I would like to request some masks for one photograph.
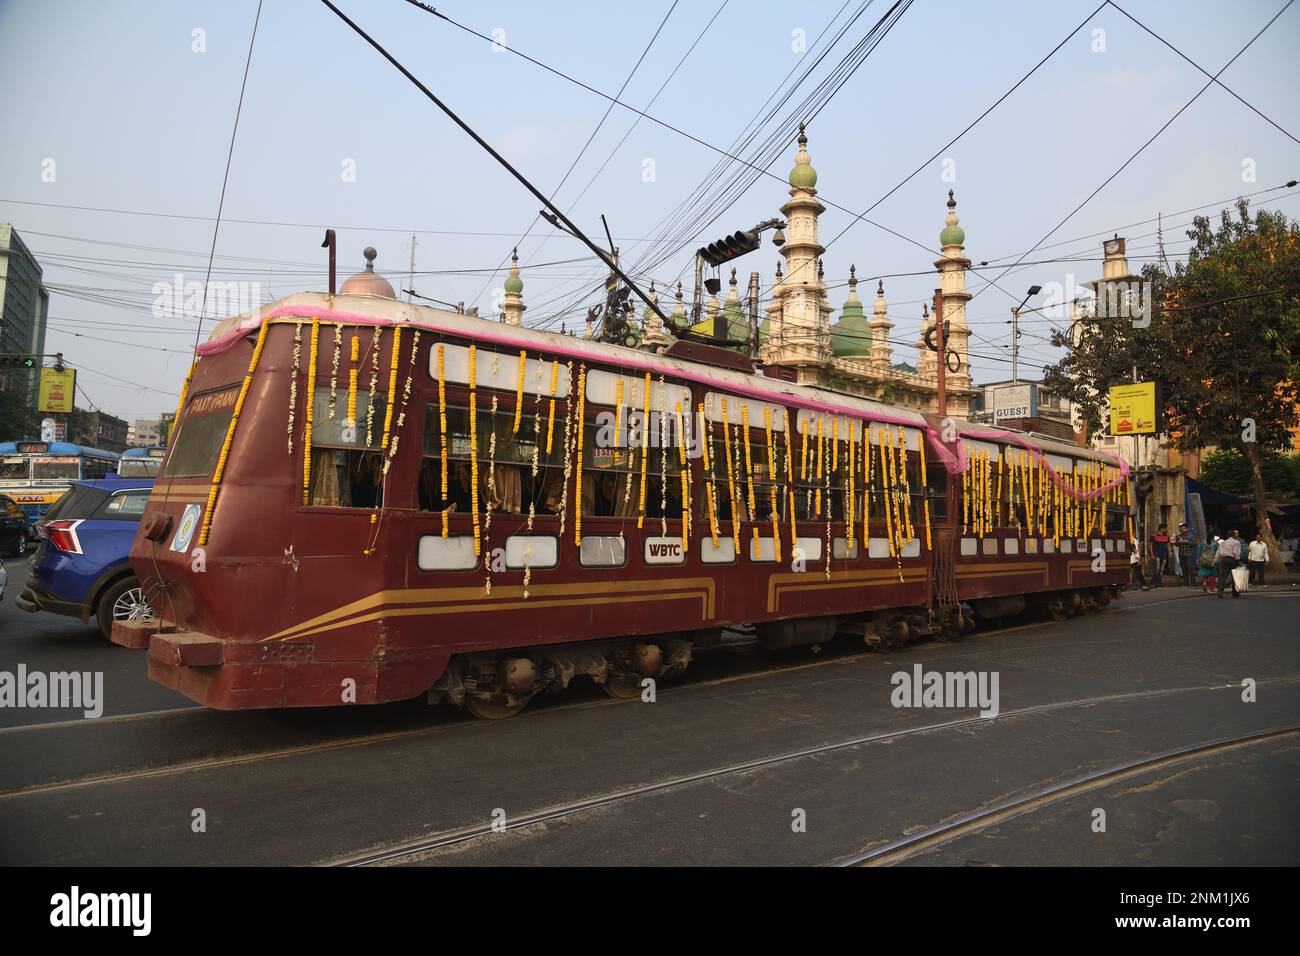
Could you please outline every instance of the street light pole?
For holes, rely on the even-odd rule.
[[[1019,349],[1018,342],[1020,335],[1018,325],[1018,318],[1020,310],[1026,304],[1029,299],[1041,291],[1041,286],[1035,285],[1031,287],[1023,300],[1011,310],[1012,314],[1011,322],[1012,326],[1011,360],[1012,384],[1018,384],[1018,353]]]

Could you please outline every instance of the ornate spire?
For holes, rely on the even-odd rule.
[[[789,175],[788,180],[792,188],[810,191],[815,191],[817,180],[817,174],[811,163],[807,148],[807,138],[804,124],[801,123],[798,141],[799,151],[796,157],[795,164]]]
[[[964,245],[964,231],[959,225],[959,218],[955,211],[956,203],[953,190],[949,189],[947,206],[949,211],[945,218],[945,228],[941,231],[940,242],[941,247],[956,246],[960,247]]]
[[[502,319],[505,323],[518,325],[522,323],[522,316],[526,308],[523,301],[522,294],[524,284],[519,274],[517,248],[512,250],[511,265],[508,275],[504,283],[505,298],[502,308]]]

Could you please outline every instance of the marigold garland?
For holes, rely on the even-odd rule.
[[[646,372],[644,378],[644,406],[641,433],[640,478],[637,529],[643,528],[646,509],[647,463],[650,440],[651,374]]]
[[[477,354],[475,345],[470,345],[469,350],[469,368],[468,372],[470,400],[471,478],[471,511],[474,553],[477,558],[481,555],[479,494],[477,403]]]
[[[690,476],[686,454],[685,433],[681,402],[675,402],[675,409],[678,432],[678,447],[680,471],[681,493],[681,540],[683,549],[687,549],[689,541],[690,515],[689,488]]]
[[[183,382],[174,419],[178,421],[187,396],[199,359],[195,354],[188,372]]]
[[[199,531],[197,545],[205,546],[208,540],[214,510],[233,438],[248,390],[263,349],[270,322],[264,321],[260,328],[247,371],[244,378],[213,474],[212,482]]]
[[[714,457],[710,453],[712,438],[711,424],[705,412],[704,404],[700,403],[698,408],[701,424],[701,432],[704,439],[703,445],[704,467],[707,472],[707,480],[705,484],[707,502],[709,513],[710,532],[712,544],[716,550],[719,546],[718,523],[716,505],[716,480],[714,466]]]
[[[585,398],[587,369],[584,363],[579,370],[576,424],[576,470],[575,493],[574,545],[580,547],[583,510],[583,491],[582,487],[583,457],[585,433]]]
[[[314,403],[320,322],[318,317],[313,316],[311,327],[307,390],[307,404],[305,418],[304,445],[305,450],[301,499],[303,505],[309,504],[313,430],[314,420]]]
[[[554,359],[552,363],[549,408],[546,441],[546,454],[549,460],[552,453],[556,403],[555,399],[557,390],[559,361]]]
[[[298,379],[301,369],[301,330],[303,322],[300,320],[295,323],[295,327],[290,386],[289,408],[287,422],[287,452],[291,457],[294,447],[294,431],[298,386]]]
[[[750,432],[747,402],[741,404],[741,412],[743,435],[743,443],[745,458],[745,469],[747,484],[747,493],[748,513],[754,524],[752,528],[752,534],[756,549],[758,547],[759,535],[757,524],[757,514],[753,475],[753,465]]]
[[[724,439],[724,451],[727,462],[728,488],[733,542],[737,556],[739,555],[739,535],[738,512],[735,489],[735,480],[733,458],[731,447],[731,430],[729,424],[726,398],[724,396],[721,400],[722,416],[722,424]]]
[[[569,491],[569,481],[572,475],[573,412],[574,392],[574,369],[572,361],[566,363],[566,397],[564,428],[563,478],[561,494],[559,535],[562,539],[565,532]]]
[[[342,323],[336,323],[334,345],[332,357],[332,367],[330,383],[330,395],[327,410],[327,420],[334,420],[336,409],[338,375],[340,364],[343,329]]]
[[[621,457],[618,450],[621,446],[624,391],[624,378],[619,374],[616,385],[616,412],[613,447],[615,449],[612,454],[612,463],[616,465],[620,463]]]
[[[661,524],[661,536],[666,537],[667,533],[666,513],[667,509],[667,483],[666,479],[668,455],[667,420],[665,404],[666,400],[666,390],[664,376],[660,375],[658,383],[659,387],[659,438],[661,466],[660,480],[661,494],[660,520]]]
[[[373,424],[375,401],[377,391],[379,371],[379,358],[380,330],[377,325],[372,332],[372,339],[370,346],[371,372],[369,382],[369,390],[367,400],[365,448],[373,447]]]
[[[487,479],[487,486],[495,491],[495,459],[497,439],[496,421],[499,405],[498,396],[494,393],[491,398],[490,417],[491,423],[489,437],[489,469]],[[483,546],[489,553],[489,560],[485,562],[486,573],[485,578],[485,595],[491,595],[491,576],[492,570],[490,542],[490,530],[493,513],[492,503],[490,498],[485,511],[483,531]]]
[[[768,465],[770,517],[772,526],[775,558],[777,562],[782,561],[781,549],[778,506],[777,501],[777,477],[770,406],[764,405],[764,422]]]

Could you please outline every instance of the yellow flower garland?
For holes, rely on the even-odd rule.
[[[526,368],[526,350],[521,349],[519,355],[516,394],[515,412],[512,427],[512,435],[517,434],[520,426],[523,407],[523,397]]]
[[[701,423],[701,431],[704,462],[704,467],[707,472],[707,480],[705,484],[711,540],[715,549],[719,548],[719,537],[716,505],[715,476],[713,462],[713,458],[710,453],[710,447],[712,439],[711,427],[706,414],[704,404],[700,403],[698,407],[698,413]]]
[[[575,509],[574,528],[574,542],[580,549],[583,506],[582,476],[585,433],[585,389],[587,370],[585,364],[581,364],[579,372],[576,426],[577,430],[576,451]]]
[[[309,504],[312,449],[312,440],[314,420],[314,399],[316,378],[320,319],[314,316],[312,320],[310,342],[304,439],[304,464],[301,500],[303,505]]]
[[[259,331],[247,371],[241,386],[216,465],[197,541],[198,546],[205,546],[208,540],[214,510],[233,438],[250,384],[252,376],[258,364],[263,349],[270,322],[264,320]]]
[[[477,416],[477,354],[475,345],[470,345],[469,350],[469,369],[468,373],[470,398],[471,478],[471,511],[474,553],[478,558],[481,554],[479,499],[478,439]]]

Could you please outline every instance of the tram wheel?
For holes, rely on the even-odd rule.
[[[528,701],[524,700],[516,704],[500,704],[467,694],[465,701],[464,708],[477,718],[488,720],[502,720],[518,715],[527,705]]]
[[[630,700],[639,698],[642,692],[641,679],[637,677],[608,676],[600,685],[606,694],[616,699],[625,700]]]

